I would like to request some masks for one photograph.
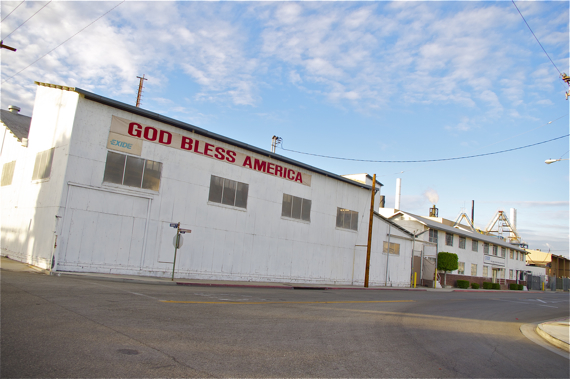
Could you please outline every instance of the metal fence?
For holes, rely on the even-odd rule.
[[[542,290],[542,285],[544,281],[545,277],[543,276],[536,276],[528,274],[526,279],[527,283],[527,286],[528,290]]]
[[[549,276],[549,287],[551,291],[561,290],[562,291],[569,291],[570,289],[570,278],[557,278],[554,276]]]

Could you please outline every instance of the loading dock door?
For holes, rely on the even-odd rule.
[[[151,199],[128,194],[115,192],[111,189],[94,188],[70,184],[61,237],[57,240],[61,243],[57,251],[56,264],[58,270],[70,270],[98,272],[124,268],[140,268],[143,262],[148,212]]]

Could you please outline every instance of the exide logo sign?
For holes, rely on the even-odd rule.
[[[111,132],[136,138],[147,141],[164,145],[178,149],[187,151],[257,171],[309,186],[311,185],[311,175],[296,170],[279,164],[250,156],[215,144],[213,140],[207,141],[160,129],[155,127],[133,122],[114,116],[112,117]]]

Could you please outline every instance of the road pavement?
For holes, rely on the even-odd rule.
[[[314,290],[243,287],[205,287],[149,284],[108,280],[87,276],[50,276],[28,270],[10,269],[3,261],[1,276],[1,377],[394,377],[570,377],[568,358],[544,348],[524,336],[519,329],[524,325],[569,317],[568,293],[402,291]]]

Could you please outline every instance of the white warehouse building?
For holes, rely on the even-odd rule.
[[[28,132],[9,124],[22,116],[3,111],[1,120],[6,126],[1,151],[2,181],[1,237],[2,255],[54,271],[96,272],[168,277],[172,273],[174,253],[173,241],[176,231],[170,224],[180,222],[180,228],[191,229],[177,253],[176,278],[276,281],[298,283],[363,284],[371,202],[372,177],[364,174],[343,177],[152,112],[103,97],[81,89],[36,82],[38,89]],[[372,232],[370,285],[410,286],[413,234],[375,212]],[[374,209],[378,209],[381,184],[377,182]]]

